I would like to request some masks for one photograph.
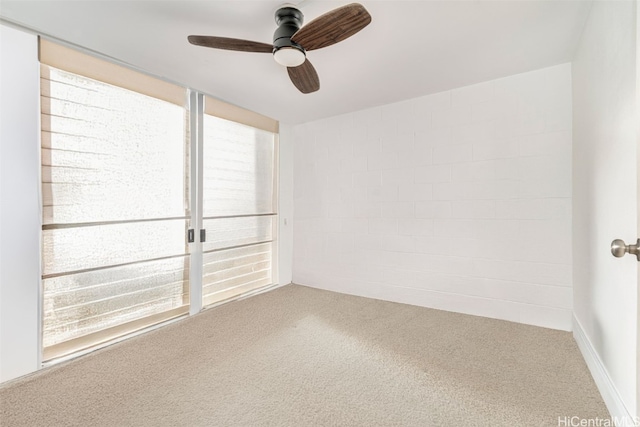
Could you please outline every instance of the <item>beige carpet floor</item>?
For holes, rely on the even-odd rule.
[[[605,418],[609,415],[570,333],[507,322],[339,294],[291,284],[267,293],[207,310],[193,317],[0,386],[0,423],[3,427],[30,426],[478,426],[558,426],[558,417]]]

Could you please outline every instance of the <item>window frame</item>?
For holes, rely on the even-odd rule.
[[[53,357],[43,346],[43,288],[41,283],[39,329],[40,363],[46,366],[76,357],[146,331],[198,313],[204,308],[210,308],[240,298],[265,291],[278,285],[279,211],[279,172],[280,168],[279,121],[222,101],[196,90],[177,85],[164,79],[157,78],[101,55],[66,45],[60,42],[39,37],[39,62],[56,68],[176,104],[186,109],[188,116],[186,127],[190,157],[187,163],[189,169],[189,184],[190,216],[187,220],[188,228],[195,230],[195,241],[188,243],[185,255],[189,260],[188,274],[189,298],[187,306],[172,310],[168,318],[161,319],[163,312],[92,333],[88,337],[98,338],[98,342],[88,346],[84,335],[46,348],[56,347]],[[203,219],[202,205],[203,197],[203,114],[207,114],[274,133],[273,174],[273,207],[271,265],[271,284],[205,307],[202,303],[202,261],[203,253],[198,231],[202,229]],[[40,133],[40,146],[42,146],[42,133]]]

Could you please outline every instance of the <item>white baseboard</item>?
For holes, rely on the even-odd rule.
[[[580,323],[574,313],[573,320],[573,335],[585,361],[608,409],[612,418],[620,420],[632,420],[634,419],[624,403],[616,387],[592,344],[585,333]]]

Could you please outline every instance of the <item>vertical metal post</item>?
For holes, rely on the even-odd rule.
[[[272,230],[272,279],[271,284],[279,284],[279,279],[280,275],[279,268],[279,250],[280,238],[279,233],[280,229],[279,194],[280,157],[279,140],[279,131],[274,134],[273,183],[273,190],[272,211],[277,214],[273,217]]]
[[[191,201],[191,228],[197,230],[202,229],[202,168],[203,164],[202,155],[202,138],[203,134],[202,130],[203,108],[204,106],[203,95],[191,90],[189,99],[190,115],[190,121],[191,177],[190,195]],[[190,309],[189,311],[190,315],[196,314],[202,310],[202,289],[203,265],[202,244],[199,239],[195,239],[194,243],[190,243]]]

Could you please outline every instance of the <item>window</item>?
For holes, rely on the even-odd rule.
[[[277,234],[277,121],[207,97],[205,107],[203,102],[187,104],[188,90],[41,39],[40,45],[42,110],[43,278],[43,360],[47,361],[85,349],[195,310],[276,283],[274,239]],[[206,241],[188,241],[189,230],[200,227],[206,232]]]
[[[187,129],[187,110],[180,105],[43,64],[41,68],[43,236],[43,335],[44,361],[188,312],[189,303],[188,250],[185,237],[190,217]],[[187,91],[182,89],[184,105]]]
[[[203,226],[207,231],[207,239],[203,246],[203,305],[212,304],[273,283],[274,236],[277,223],[275,182],[276,158],[276,135],[272,132],[204,114],[203,181]]]

